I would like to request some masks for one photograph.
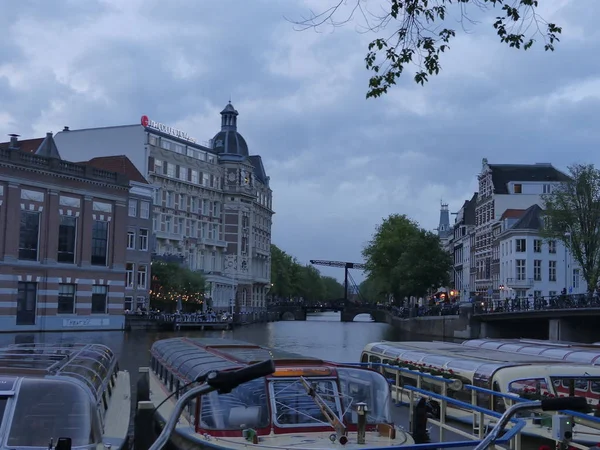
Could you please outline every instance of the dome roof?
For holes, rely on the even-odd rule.
[[[237,130],[237,117],[239,114],[230,101],[220,113],[222,117],[222,122],[221,131],[216,134],[213,139],[213,148],[217,153],[225,155],[234,155],[248,157],[249,155],[248,145],[243,137]]]

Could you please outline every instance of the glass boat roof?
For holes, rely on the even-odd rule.
[[[405,360],[427,364],[454,370],[472,372],[482,377],[490,377],[500,368],[541,363],[546,364],[550,362],[554,364],[562,364],[563,362],[544,357],[531,358],[531,355],[517,354],[471,347],[459,344],[440,342],[388,342],[384,341],[372,344],[370,351],[393,359],[398,358]]]
[[[322,360],[284,351],[263,347],[246,342],[228,339],[192,338],[172,338],[155,342],[151,349],[151,354],[170,368],[185,380],[190,381],[211,371],[229,369],[251,364],[272,358],[276,363],[288,363],[295,362],[302,365],[311,364],[323,364]]]
[[[66,343],[50,344],[33,343],[29,344],[15,344],[0,348],[0,374],[5,375],[24,376],[31,377],[62,376],[77,379],[88,387],[92,395],[98,400],[116,367],[117,359],[110,348],[102,344]]]
[[[495,351],[533,356],[539,356],[562,361],[579,364],[583,364],[600,365],[600,349],[596,346],[574,343],[561,343],[521,339],[476,339],[466,341],[462,343],[463,346],[475,349],[482,349]]]

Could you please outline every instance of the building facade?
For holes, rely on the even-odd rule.
[[[469,298],[473,290],[471,283],[470,271],[471,259],[471,247],[470,242],[475,226],[475,210],[477,198],[476,192],[471,199],[466,201],[456,215],[452,238],[454,262],[454,268],[453,272],[454,280],[454,286],[461,300],[465,300]]]
[[[125,282],[124,307],[125,312],[148,310],[150,290],[152,253],[154,247],[153,220],[152,214],[154,195],[154,189],[132,163],[127,156],[97,157],[84,163],[101,169],[116,172],[126,176],[130,181],[129,197],[127,204],[127,216],[126,241]]]
[[[207,304],[217,311],[232,310],[243,313],[262,312],[266,310],[266,295],[270,286],[270,251],[272,216],[272,192],[260,156],[250,154],[246,141],[237,130],[238,113],[230,102],[221,113],[221,129],[210,142],[200,144],[184,132],[154,121],[143,115],[139,125],[133,125],[77,130],[66,129],[56,135],[57,144],[63,154],[70,157],[83,142],[89,142],[88,151],[100,156],[111,156],[116,153],[126,153],[156,191],[152,213],[156,256],[179,259],[192,270],[202,271],[207,281]]]
[[[44,331],[90,329],[122,329],[124,325],[123,307],[124,287],[125,236],[123,231],[126,227],[129,180],[120,174],[62,160],[51,133],[44,139],[19,142],[14,135],[9,143],[0,144],[0,226],[2,230],[0,242],[0,326],[3,331]]]
[[[478,177],[479,184],[478,197],[475,215],[476,224],[475,229],[475,264],[476,270],[475,289],[479,295],[489,299],[493,298],[494,293],[499,294],[498,276],[492,277],[493,246],[494,240],[492,228],[500,219],[504,211],[508,209],[526,209],[535,204],[539,205],[543,204],[542,196],[551,192],[554,185],[568,180],[568,176],[547,163],[540,163],[525,165],[491,164],[484,158],[482,162],[482,170]]]
[[[499,266],[499,299],[516,298],[535,298],[559,295],[564,288],[568,294],[581,294],[587,292],[587,286],[583,277],[581,269],[566,247],[561,241],[547,240],[540,236],[540,231],[543,225],[543,209],[536,204],[523,211],[520,218],[506,217],[500,222],[501,231],[496,240],[498,252]]]

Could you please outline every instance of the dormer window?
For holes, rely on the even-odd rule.
[[[522,192],[522,184],[514,184],[514,193],[517,194],[521,194]]]
[[[216,141],[215,146],[215,147],[219,148],[217,147],[223,147],[223,140],[220,140],[220,139]]]

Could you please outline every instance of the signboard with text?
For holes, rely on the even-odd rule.
[[[185,132],[164,124],[151,120],[148,116],[144,115],[141,118],[141,125],[147,128],[151,128],[170,135],[178,138],[183,139],[192,143],[196,143],[195,139],[191,137]]]

